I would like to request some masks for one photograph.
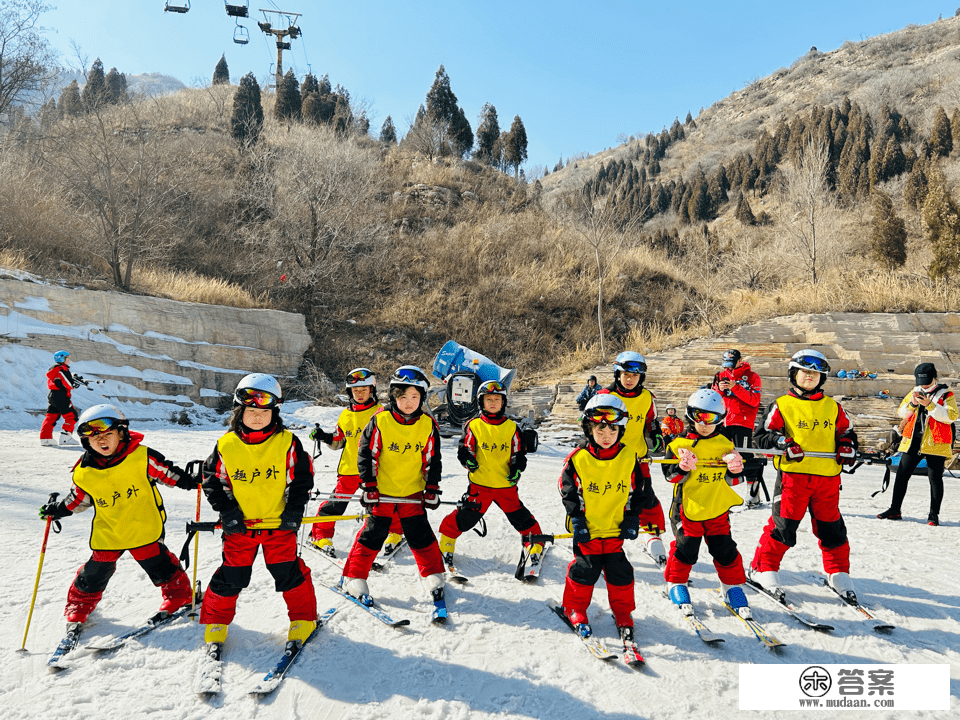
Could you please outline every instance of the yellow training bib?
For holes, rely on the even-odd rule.
[[[509,463],[512,452],[512,446],[517,427],[515,422],[508,419],[498,425],[488,423],[479,417],[470,421],[468,426],[476,440],[476,456],[479,467],[468,474],[471,482],[485,487],[496,488],[510,487],[509,474]]]
[[[246,519],[277,520],[285,508],[285,493],[287,485],[287,457],[294,437],[288,430],[281,430],[260,444],[246,444],[232,431],[221,437],[218,442],[218,449],[226,471],[230,477],[232,492]]]
[[[390,411],[384,411],[374,417],[380,433],[382,444],[377,473],[377,488],[381,495],[402,497],[423,491],[426,486],[423,455],[433,431],[433,422],[429,415],[423,414],[411,426],[398,423]]]
[[[830,397],[824,396],[818,400],[804,400],[788,394],[777,399],[778,408],[785,424],[784,435],[793,438],[806,452],[818,452],[835,453],[837,449],[836,440],[836,424],[839,413],[839,404]],[[783,456],[775,458],[774,465],[782,471],[831,477],[838,475],[841,471],[841,467],[834,458],[814,458],[806,457],[798,462],[790,462]]]
[[[343,432],[345,439],[345,443],[341,453],[338,469],[338,475],[359,475],[358,464],[359,441],[363,431],[370,420],[382,407],[375,403],[369,408],[359,411],[354,411],[349,408],[343,410],[338,420],[338,426]]]
[[[592,538],[606,538],[617,537],[620,532],[619,526],[623,519],[624,511],[631,489],[631,480],[636,461],[636,457],[630,448],[621,448],[620,452],[613,458],[606,460],[598,459],[584,449],[579,450],[570,460],[580,481],[588,529]]]
[[[619,396],[626,406],[629,414],[629,419],[621,443],[633,450],[637,457],[645,457],[648,450],[644,433],[647,416],[653,402],[653,396],[645,387],[637,397],[624,397],[615,392],[611,393]]]
[[[674,497],[681,496],[684,516],[693,521],[703,521],[712,519],[720,516],[734,506],[743,504],[743,499],[726,483],[726,467],[701,467],[707,463],[722,463],[722,456],[733,451],[734,447],[730,440],[719,434],[710,438],[697,440],[688,438],[677,438],[670,443],[669,447],[674,456],[679,457],[679,449],[685,448],[696,454],[698,466],[683,483],[677,484],[674,489]]]

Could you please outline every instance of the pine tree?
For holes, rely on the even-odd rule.
[[[302,101],[299,85],[291,67],[283,76],[276,90],[276,101],[274,111],[275,119],[280,120],[295,121],[301,119]]]
[[[735,210],[734,217],[744,225],[754,225],[756,220],[749,203],[744,193],[740,193],[739,201]]]
[[[872,194],[873,214],[870,233],[870,252],[873,259],[880,265],[888,269],[895,269],[903,266],[906,260],[906,243],[907,235],[904,220],[896,214],[891,198],[887,194],[875,189]]]
[[[889,179],[897,177],[906,171],[907,167],[907,161],[899,141],[895,136],[891,136],[888,141],[884,153],[884,160],[883,162],[885,179]]]
[[[128,101],[127,87],[127,83],[125,75],[121,73],[120,74],[114,66],[105,76],[105,101],[111,104],[120,104]]]
[[[300,87],[301,97],[304,101],[309,93],[320,93],[320,85],[316,77],[310,73],[306,73]]]
[[[936,155],[944,157],[949,155],[953,148],[953,140],[950,123],[942,106],[939,106],[934,119],[930,140],[931,151]]]
[[[914,163],[904,187],[904,202],[909,206],[918,210],[922,209],[926,196],[927,190],[926,159],[921,155]]]
[[[223,54],[215,67],[211,84],[214,85],[230,84],[230,77],[227,62],[225,58],[225,54]]]
[[[83,112],[83,108],[81,96],[77,80],[75,78],[71,83],[62,90],[58,104],[58,113],[60,117],[76,116]]]
[[[933,165],[928,172],[928,190],[923,206],[922,215],[927,237],[933,248],[933,261],[927,270],[932,277],[945,277],[956,273],[960,265],[960,210],[947,189],[945,179],[940,169]]]
[[[450,145],[454,155],[461,158],[465,155],[472,149],[474,142],[474,138],[473,131],[468,121],[462,108],[458,108],[456,115],[451,122],[450,129],[451,138]]]
[[[527,147],[528,143],[525,128],[518,114],[514,119],[510,128],[508,141],[504,148],[504,161],[507,166],[513,166],[515,169],[515,177],[519,174],[520,165],[527,159]]]
[[[257,143],[263,128],[264,116],[261,98],[260,87],[254,75],[250,72],[242,78],[234,95],[233,112],[231,120],[231,134],[241,149],[251,147]]]
[[[491,103],[486,103],[482,109],[478,126],[476,132],[476,148],[474,152],[474,158],[483,163],[491,164],[494,145],[501,132],[499,126],[496,108]],[[562,168],[562,157],[560,161],[554,168],[554,172]]]
[[[436,74],[434,82],[426,97],[426,112],[432,123],[452,123],[458,111],[457,97],[452,91],[449,77],[442,64]]]
[[[82,91],[81,97],[84,108],[88,111],[94,110],[102,105],[106,99],[106,89],[105,78],[102,61],[98,57],[94,62],[88,74],[86,83]]]
[[[395,127],[392,120],[392,117],[388,115],[383,124],[380,132],[379,141],[382,143],[389,145],[397,145],[397,135]]]

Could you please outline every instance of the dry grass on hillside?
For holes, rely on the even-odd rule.
[[[241,308],[264,308],[270,306],[266,297],[256,297],[240,286],[220,279],[206,277],[190,272],[175,272],[145,268],[135,272],[131,289],[136,293],[166,298],[186,302],[192,302]]]

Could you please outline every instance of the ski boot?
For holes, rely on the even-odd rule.
[[[692,603],[686,583],[670,583],[668,586],[668,596],[671,601],[677,605],[679,610],[682,615],[689,616],[693,614],[693,608]]]
[[[737,613],[740,617],[746,620],[752,620],[752,613],[741,585],[729,585],[721,583],[721,590],[726,601]]]

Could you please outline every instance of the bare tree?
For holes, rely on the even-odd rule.
[[[840,251],[840,218],[835,199],[828,186],[827,175],[829,152],[822,143],[811,140],[804,147],[796,162],[785,164],[780,171],[778,188],[779,196],[779,225],[782,230],[781,240],[785,243],[789,251],[793,252],[815,284],[825,269],[835,264]]]
[[[53,54],[39,24],[40,15],[52,8],[38,0],[0,0],[0,116],[7,115],[12,105],[40,105],[45,101],[44,92],[57,74]]]

